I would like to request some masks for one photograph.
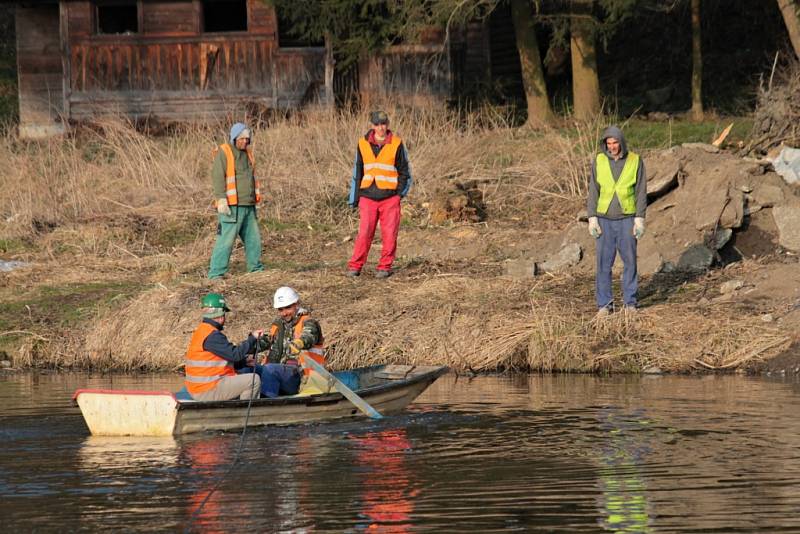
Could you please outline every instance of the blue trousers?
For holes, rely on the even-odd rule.
[[[265,365],[256,365],[255,370],[261,378],[261,396],[271,398],[281,395],[293,395],[298,393],[302,376],[299,366],[270,363]],[[245,367],[238,372],[241,374],[252,373],[255,368],[249,367]]]
[[[633,307],[637,305],[638,280],[637,263],[637,241],[633,234],[634,217],[615,220],[598,217],[602,233],[596,240],[596,301],[598,308],[611,307],[613,303],[612,286],[612,269],[618,252],[623,262],[623,272],[621,281],[624,305]]]

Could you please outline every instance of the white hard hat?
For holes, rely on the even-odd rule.
[[[290,287],[285,286],[277,289],[274,296],[273,307],[276,309],[282,308],[297,303],[300,299],[298,293]]]

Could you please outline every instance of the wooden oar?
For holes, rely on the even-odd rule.
[[[309,367],[319,374],[325,379],[340,393],[367,416],[373,419],[380,419],[384,417],[381,414],[327,370],[319,363],[310,357],[303,357],[301,362],[304,367]]]

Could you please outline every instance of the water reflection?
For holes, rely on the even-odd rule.
[[[649,532],[649,505],[646,493],[646,486],[639,472],[639,465],[644,462],[651,450],[643,438],[642,427],[648,424],[642,409],[626,414],[617,409],[610,408],[598,411],[599,427],[607,433],[605,441],[598,450],[600,496],[598,506],[602,515],[601,526],[615,532]]]
[[[382,532],[401,534],[410,532],[411,517],[414,510],[414,499],[418,493],[406,467],[405,455],[411,453],[411,444],[404,429],[393,429],[379,432],[373,432],[360,436],[351,437],[356,449],[355,463],[361,475],[362,494],[360,498],[362,508],[359,514],[365,521],[359,524],[359,528],[378,529]]]
[[[117,471],[122,472],[127,469],[136,470],[156,466],[162,469],[175,468],[178,464],[179,446],[173,438],[112,437],[88,436],[84,441],[79,451],[78,456],[80,468],[91,473],[96,473],[100,471]]]
[[[485,376],[467,380],[444,376],[404,414],[379,421],[359,420],[251,429],[242,449],[240,463],[230,470],[240,442],[238,433],[201,433],[172,439],[91,437],[69,397],[77,386],[170,389],[181,384],[177,377],[112,377],[69,375],[0,376],[0,516],[7,531],[97,531],[296,532],[414,532],[418,531],[543,532],[726,532],[800,531],[800,418],[799,384],[735,376],[654,378],[577,376]],[[218,482],[219,486],[192,523],[190,517]]]

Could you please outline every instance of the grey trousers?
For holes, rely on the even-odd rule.
[[[221,379],[212,390],[194,396],[194,399],[200,401],[216,401],[236,399],[236,398],[243,399],[258,398],[261,384],[260,377],[256,374],[247,374],[245,375],[227,376]]]

